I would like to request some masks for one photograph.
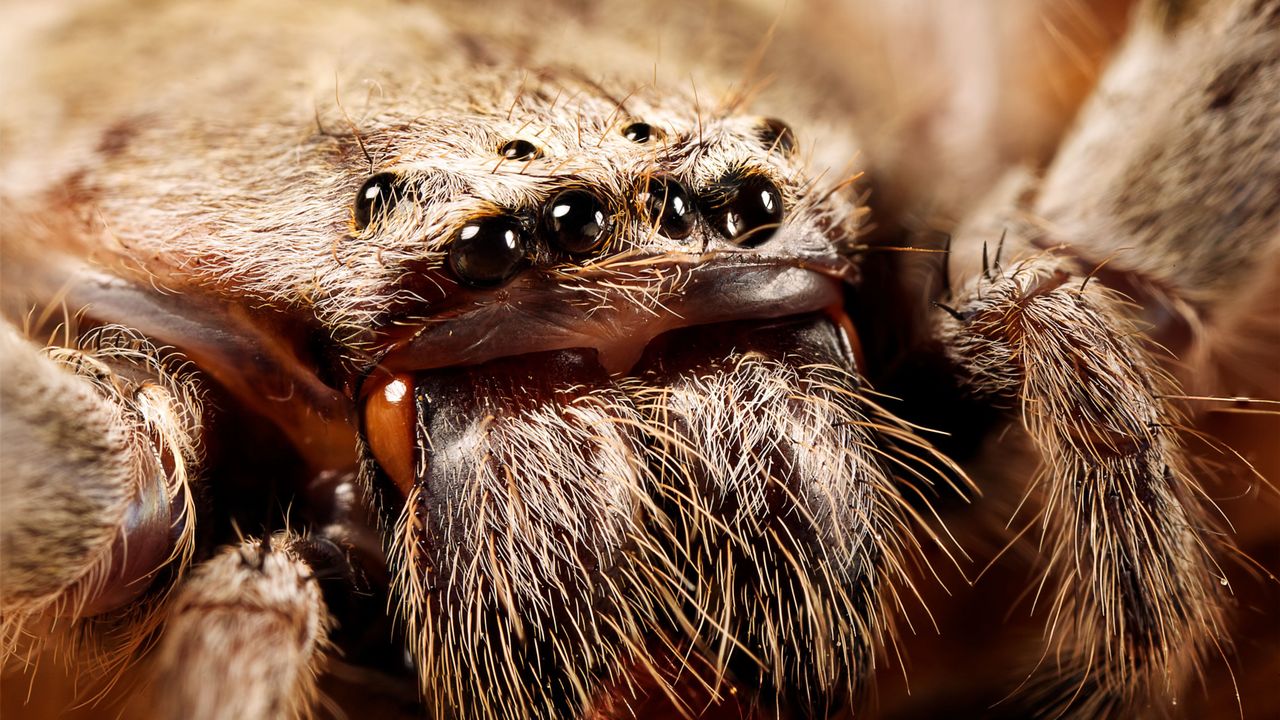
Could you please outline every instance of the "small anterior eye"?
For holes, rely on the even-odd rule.
[[[582,253],[590,251],[603,244],[608,234],[608,222],[604,204],[598,197],[584,190],[566,190],[557,195],[544,209],[544,223],[552,242],[563,250],[572,253]]]
[[[742,177],[731,177],[723,182],[709,194],[706,213],[718,230],[729,240],[740,246],[753,247],[762,244],[772,236],[782,222],[784,211],[781,193],[775,184],[766,178],[758,175]]]
[[[692,200],[684,188],[676,181],[663,178],[651,178],[646,187],[648,215],[651,220],[659,223],[660,232],[666,237],[677,240],[685,238],[693,231],[696,215]]]
[[[626,125],[622,130],[622,135],[631,141],[640,144],[647,143],[652,139],[661,138],[663,133],[647,123],[637,122]]]
[[[499,149],[499,154],[506,159],[517,161],[527,161],[535,159],[542,156],[541,150],[528,140],[520,139],[517,138],[506,142]]]
[[[491,287],[501,284],[512,276],[525,258],[528,243],[523,229],[516,218],[500,215],[477,219],[463,226],[454,237],[448,253],[448,265],[457,278],[466,284],[477,287]]]
[[[766,118],[761,121],[761,126],[758,132],[761,139],[768,150],[779,152],[784,155],[792,155],[796,149],[796,141],[794,131],[786,122],[775,118]]]
[[[375,219],[387,216],[403,192],[400,179],[395,173],[383,172],[371,176],[359,189],[354,206],[354,219],[357,230],[363,230]]]

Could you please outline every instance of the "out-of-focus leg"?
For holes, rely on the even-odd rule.
[[[199,461],[198,440],[201,414],[197,392],[175,363],[136,334],[120,329],[101,330],[85,337],[77,349],[37,348],[6,323],[0,330],[0,579],[0,655],[7,657],[30,644],[33,622],[87,618],[124,607],[150,589],[159,571],[176,563],[179,570],[188,557],[193,524],[189,486]]]
[[[279,533],[266,539],[249,539],[225,549],[195,569],[171,598],[160,642],[153,656],[150,717],[177,720],[266,720],[309,716],[317,696],[316,676],[327,646],[330,620],[314,570],[306,558],[310,541],[292,533]]]

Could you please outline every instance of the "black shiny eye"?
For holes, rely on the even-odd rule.
[[[788,156],[794,153],[797,146],[794,131],[788,124],[781,120],[774,118],[764,118],[761,123],[758,133],[764,146],[771,151],[776,151]]]
[[[371,176],[358,191],[354,207],[354,219],[357,230],[364,230],[373,220],[387,216],[397,201],[405,193],[400,178],[395,173],[383,172]]]
[[[593,194],[584,190],[566,190],[557,195],[544,209],[544,223],[550,239],[560,248],[571,253],[582,253],[590,251],[602,245],[608,234],[609,225],[603,202]]]
[[[514,139],[506,142],[499,149],[499,154],[506,159],[517,161],[527,161],[535,159],[542,156],[541,150],[532,143],[527,140],[521,139]]]
[[[490,287],[501,284],[512,276],[525,257],[527,241],[519,221],[512,217],[500,215],[474,220],[460,228],[452,241],[448,254],[448,263],[451,270],[464,283],[478,287]]]
[[[681,185],[673,180],[662,178],[653,178],[648,181],[645,191],[647,197],[646,202],[648,215],[651,221],[659,223],[660,232],[666,237],[677,240],[687,238],[694,228],[696,216],[694,205],[688,194]]]
[[[632,142],[640,144],[647,143],[652,139],[661,137],[661,132],[657,130],[647,123],[640,122],[637,122],[626,125],[622,130],[622,135]]]
[[[781,193],[777,186],[765,177],[757,175],[731,176],[709,191],[706,203],[706,214],[719,231],[732,242],[740,246],[751,247],[757,246],[768,240],[781,224],[784,213]]]

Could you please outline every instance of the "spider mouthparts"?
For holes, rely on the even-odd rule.
[[[497,698],[524,697],[572,711],[561,714],[607,719],[611,703],[643,700],[652,717],[680,716],[677,698],[694,697],[695,686],[733,717],[749,718],[764,694],[786,696],[786,704],[824,711],[842,706],[870,638],[854,631],[870,622],[854,606],[801,607],[782,588],[835,586],[820,595],[835,598],[868,581],[878,557],[867,529],[879,506],[856,449],[861,417],[853,399],[858,387],[850,327],[839,311],[822,309],[782,318],[737,320],[670,330],[647,342],[626,377],[609,373],[594,347],[577,347],[498,358],[477,365],[393,373],[371,386],[364,403],[364,435],[379,468],[397,592],[408,604],[411,641],[430,702],[449,704],[483,693]],[[790,626],[783,641],[819,648],[822,660],[810,669],[776,664],[774,640],[757,636],[760,627]],[[727,659],[703,655],[719,638],[680,638],[681,629],[704,624],[710,616],[746,650]],[[636,657],[637,646],[694,643],[668,675],[652,666],[658,656]],[[765,583],[760,606],[720,609],[719,587],[736,594]],[[466,636],[451,630],[457,617],[471,618]]]
[[[508,288],[469,293],[453,299],[453,305],[425,320],[412,335],[394,342],[379,368],[395,372],[477,364],[504,357],[571,348],[594,348],[602,366],[613,376],[627,373],[651,340],[672,329],[749,318],[763,319],[793,316],[839,305],[843,297],[843,278],[817,269],[776,262],[729,257],[693,265],[671,259],[637,261],[638,268],[622,275],[616,270],[546,282],[524,277]]]

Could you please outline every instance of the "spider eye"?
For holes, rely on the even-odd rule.
[[[373,221],[387,216],[404,192],[402,181],[396,173],[384,172],[373,175],[362,185],[357,194],[354,207],[354,219],[357,230],[363,230]]]
[[[727,179],[709,193],[706,213],[721,234],[735,244],[747,247],[757,246],[768,240],[781,224],[784,214],[781,192],[774,183],[762,176],[752,175]]]
[[[645,192],[647,196],[647,210],[650,219],[659,223],[660,233],[669,238],[679,240],[688,237],[693,230],[696,217],[693,203],[685,189],[677,181],[661,178],[653,178],[648,181]]]
[[[796,141],[793,129],[784,121],[774,118],[765,118],[761,122],[758,134],[763,144],[771,151],[776,151],[787,156],[794,154],[796,147]]]
[[[499,285],[511,277],[524,259],[527,246],[526,236],[518,220],[509,216],[500,215],[477,219],[468,223],[458,230],[450,246],[447,262],[451,270],[457,278],[466,284],[477,287],[490,287]]]
[[[581,253],[591,251],[604,243],[609,229],[604,203],[594,195],[584,190],[566,190],[557,195],[544,209],[544,222],[553,243],[568,253]]]
[[[528,140],[521,139],[517,138],[506,142],[499,149],[499,154],[506,159],[517,161],[529,161],[543,156],[541,150]]]
[[[652,139],[661,138],[663,133],[647,123],[637,122],[626,125],[622,130],[622,135],[632,142],[639,144],[647,143]]]

